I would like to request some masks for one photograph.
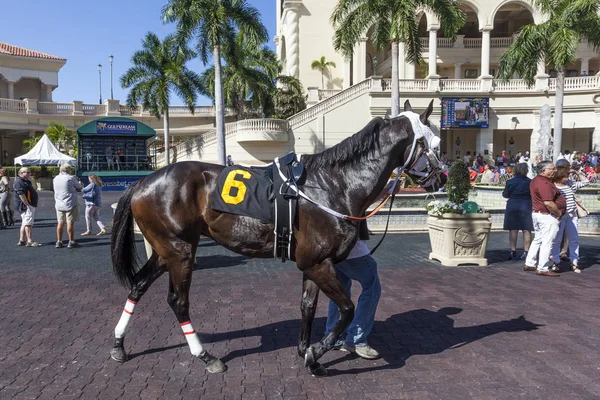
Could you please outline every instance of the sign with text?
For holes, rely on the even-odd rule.
[[[137,122],[121,121],[96,121],[96,130],[98,134],[137,134]]]

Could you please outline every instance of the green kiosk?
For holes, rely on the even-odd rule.
[[[87,177],[91,174],[99,176],[103,182],[103,190],[115,191],[124,190],[131,184],[141,178],[152,173],[155,169],[152,158],[148,153],[150,146],[154,145],[156,133],[150,126],[129,118],[117,117],[106,117],[86,123],[77,130],[78,138],[78,162],[77,174],[83,182],[87,184]]]

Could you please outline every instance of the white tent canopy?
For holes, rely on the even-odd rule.
[[[76,164],[76,159],[60,152],[57,149],[45,133],[37,144],[27,153],[14,159],[14,165],[59,165],[64,163],[68,163],[74,167]]]

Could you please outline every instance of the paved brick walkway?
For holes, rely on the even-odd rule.
[[[493,263],[490,268],[445,268],[425,260],[428,251],[427,234],[390,235],[377,253],[383,291],[370,343],[382,353],[382,360],[366,361],[334,350],[322,358],[331,375],[320,380],[309,376],[294,351],[299,329],[300,275],[293,264],[270,260],[249,260],[204,240],[201,244],[192,289],[192,322],[209,350],[227,363],[229,370],[223,375],[208,375],[201,361],[192,358],[176,319],[166,303],[167,277],[162,276],[138,305],[125,343],[132,359],[123,365],[109,359],[113,331],[126,297],[126,291],[116,283],[110,268],[108,237],[87,237],[80,249],[54,249],[52,209],[48,194],[44,194],[39,223],[34,227],[34,237],[45,244],[39,249],[16,247],[16,230],[1,230],[0,293],[0,399],[420,399],[600,399],[600,315],[598,291],[600,244],[597,238],[583,238],[583,274],[564,273],[560,278],[546,278],[523,272],[517,263],[499,262],[506,257],[506,234],[492,234],[489,255]],[[312,341],[318,341],[324,329],[326,300],[321,297]],[[104,197],[107,205],[112,201],[110,195]],[[81,220],[76,232],[84,231]]]

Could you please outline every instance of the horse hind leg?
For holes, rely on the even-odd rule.
[[[303,277],[303,290],[301,304],[301,312],[302,316],[301,329],[297,351],[298,351],[298,355],[306,360],[306,352],[309,347],[313,323],[318,301],[319,289],[317,285],[304,274]],[[322,377],[327,375],[327,370],[319,363],[315,361],[309,361],[307,366],[312,376],[317,377]]]
[[[194,262],[191,258],[190,260],[185,260],[169,263],[170,267],[169,272],[170,277],[169,292],[167,301],[175,314],[182,329],[191,353],[202,360],[206,364],[206,368],[209,373],[221,373],[226,371],[226,367],[223,362],[206,351],[202,345],[197,334],[192,325],[189,314],[189,293]],[[181,268],[172,268],[178,264]]]
[[[155,252],[142,268],[135,274],[133,284],[128,296],[121,316],[115,328],[115,338],[114,345],[110,352],[111,358],[119,362],[125,362],[128,358],[124,348],[124,338],[128,324],[134,311],[136,304],[146,292],[153,282],[166,271],[159,263],[157,254]]]

